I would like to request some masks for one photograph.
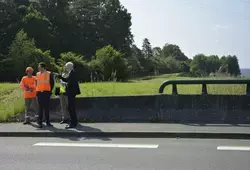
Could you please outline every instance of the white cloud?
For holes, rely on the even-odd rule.
[[[224,29],[226,29],[229,27],[226,25],[222,25],[218,24],[214,26],[217,28]]]
[[[228,26],[226,25],[217,24],[213,26],[215,27],[211,28],[214,30],[227,29],[228,29]]]

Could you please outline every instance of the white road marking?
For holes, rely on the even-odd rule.
[[[218,145],[217,150],[228,151],[250,151],[250,147],[246,146],[219,146]]]
[[[37,143],[32,146],[43,146],[60,147],[94,147],[111,148],[141,148],[150,149],[154,149],[158,148],[159,145],[152,145],[136,144],[113,144],[97,143]]]

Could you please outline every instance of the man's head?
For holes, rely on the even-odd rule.
[[[28,77],[31,77],[32,76],[34,71],[32,67],[27,67],[26,69],[26,73]]]
[[[74,66],[72,62],[67,62],[65,65],[65,67],[68,73],[72,71],[74,68]]]
[[[44,72],[46,69],[46,64],[42,62],[40,64],[39,62],[38,69],[40,72]]]

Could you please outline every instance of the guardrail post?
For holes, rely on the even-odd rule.
[[[250,84],[248,82],[246,89],[246,95],[250,95]]]
[[[209,94],[207,92],[207,88],[206,84],[202,84],[202,94],[204,95]]]
[[[172,84],[172,94],[174,95],[178,95],[177,86],[176,84]]]

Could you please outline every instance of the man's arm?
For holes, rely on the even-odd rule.
[[[67,82],[64,82],[64,81],[60,79],[60,84],[64,86],[67,85]]]
[[[58,78],[62,80],[64,82],[68,82],[69,78],[69,76],[66,78],[65,78],[60,75],[58,75]]]
[[[24,91],[28,88],[26,88],[24,82],[24,80],[23,77],[19,85],[22,90]]]

